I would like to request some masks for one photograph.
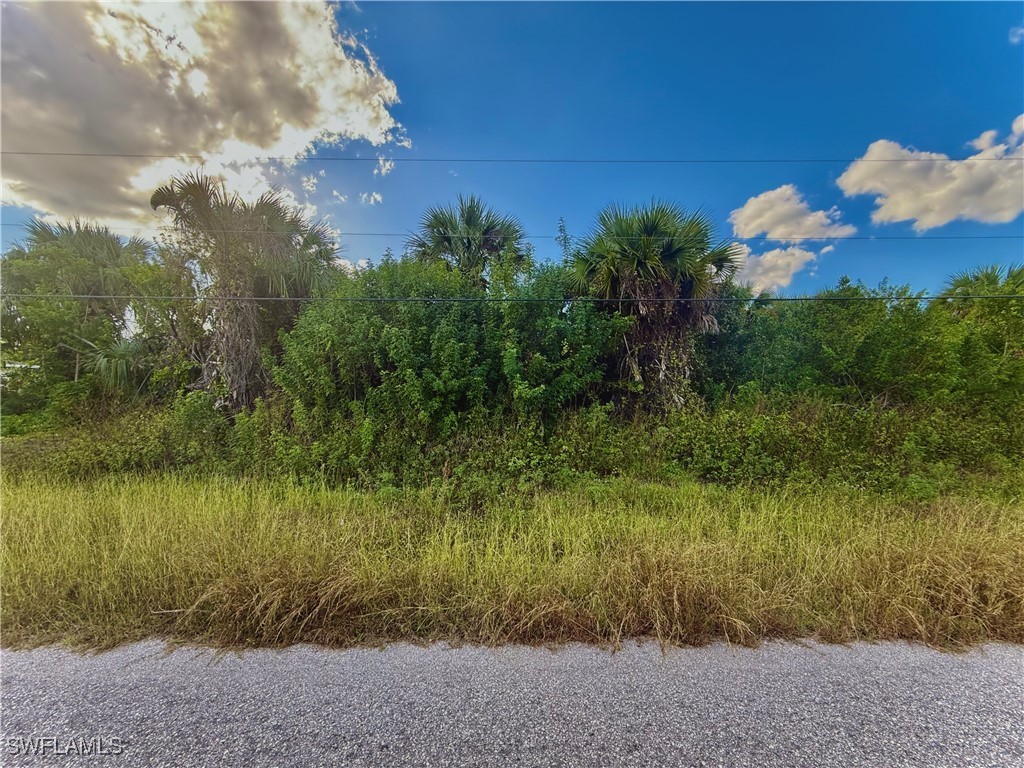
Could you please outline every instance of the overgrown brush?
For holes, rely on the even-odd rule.
[[[1012,417],[908,407],[853,406],[805,396],[761,395],[713,409],[693,395],[685,406],[668,413],[625,416],[604,405],[569,411],[552,423],[483,413],[442,437],[414,439],[403,429],[390,430],[367,415],[333,419],[325,428],[299,424],[289,404],[281,398],[260,402],[254,410],[232,416],[217,409],[211,396],[197,391],[177,399],[169,408],[139,408],[102,421],[40,436],[6,438],[1,449],[4,470],[10,477],[33,472],[70,479],[88,479],[110,474],[179,471],[237,478],[284,479],[357,486],[362,489],[448,487],[477,507],[511,486],[520,491],[566,489],[584,478],[628,477],[659,481],[689,478],[730,485],[776,489],[790,484],[862,489],[914,501],[955,493],[1021,498],[1024,492],[1024,404],[1011,412]]]
[[[676,485],[615,481],[583,483],[573,490],[494,497],[475,514],[452,508],[442,490],[360,492],[352,489],[163,476],[138,479],[112,477],[78,485],[29,477],[3,483],[2,640],[8,646],[60,641],[95,648],[153,635],[225,646],[280,646],[298,642],[346,645],[401,639],[497,642],[619,641],[627,637],[651,636],[667,643],[701,643],[717,638],[750,645],[766,637],[819,637],[827,640],[906,639],[947,647],[997,640],[1024,642],[1024,508],[1020,503],[947,499],[903,505],[854,491],[764,493],[684,482]]]

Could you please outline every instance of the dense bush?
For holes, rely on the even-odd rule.
[[[510,418],[505,423],[470,423],[420,446],[408,443],[400,433],[370,434],[359,419],[336,419],[329,430],[311,437],[294,426],[285,398],[260,402],[253,411],[228,417],[203,393],[190,393],[167,408],[137,410],[69,434],[7,439],[2,464],[7,474],[40,469],[52,475],[82,478],[113,472],[181,471],[255,477],[285,476],[369,488],[434,485],[474,504],[507,491],[572,487],[585,478],[619,476],[666,481],[686,477],[728,485],[822,484],[859,488],[897,496],[923,499],[968,488],[1024,493],[1024,408],[1018,408],[1011,419],[922,408],[896,408],[873,404],[857,406],[800,396],[764,396],[748,389],[728,407],[709,408],[698,397],[668,416],[650,415],[624,420],[608,406],[595,405],[567,412],[546,427],[541,421]]]
[[[7,473],[36,470],[59,476],[86,477],[112,472],[141,472],[191,467],[202,470],[216,470],[224,467],[227,437],[232,427],[228,417],[215,409],[213,398],[205,392],[192,392],[180,396],[166,407],[139,405],[123,408],[111,417],[79,422],[59,432],[4,441],[3,468]]]
[[[720,333],[699,337],[698,388],[712,401],[718,402],[750,383],[765,391],[800,392],[844,402],[957,407],[996,413],[1019,404],[1024,395],[1024,309],[1024,286],[1006,286],[996,292],[1021,294],[1021,300],[995,302],[973,301],[965,314],[951,301],[938,300],[930,303],[905,300],[914,297],[906,287],[870,289],[843,279],[836,288],[815,295],[828,301],[774,302],[770,299],[725,305],[720,311]]]
[[[760,396],[750,388],[730,406],[710,410],[700,405],[676,413],[668,430],[670,459],[703,480],[725,483],[829,482],[880,491],[923,495],[958,488],[969,474],[1002,475],[1024,456],[1024,431],[1018,426],[1024,418],[1024,408],[1016,408],[1016,422],[989,416],[975,416],[929,408],[894,408],[875,403],[859,406],[803,396]]]
[[[550,427],[563,412],[591,400],[606,377],[602,360],[614,346],[629,321],[599,312],[590,304],[562,302],[569,294],[565,272],[555,266],[535,270],[523,280],[492,281],[487,298],[507,298],[511,301],[444,301],[469,297],[485,298],[483,290],[470,279],[442,264],[387,260],[379,268],[341,279],[332,300],[312,304],[302,315],[294,330],[283,339],[284,352],[273,376],[287,396],[296,433],[305,440],[312,455],[340,467],[347,463],[376,461],[385,466],[412,466],[437,443],[506,424],[537,422],[539,431]],[[415,297],[413,302],[378,302],[376,298]]]
[[[730,250],[710,249],[708,223],[692,219],[700,238],[656,233],[624,249],[614,233],[584,242],[577,252],[566,237],[566,263],[535,266],[516,222],[465,200],[459,208],[433,211],[408,256],[347,273],[329,262],[316,241],[317,280],[285,270],[296,285],[254,288],[235,298],[286,297],[256,336],[233,328],[229,337],[245,346],[251,380],[236,393],[226,384],[225,351],[212,338],[228,317],[200,300],[196,274],[176,250],[122,242],[109,231],[80,226],[34,228],[28,244],[5,254],[5,272],[14,275],[3,304],[3,379],[3,470],[81,477],[113,472],[189,471],[263,477],[282,475],[374,487],[440,485],[473,501],[512,488],[558,487],[589,476],[692,477],[715,483],[771,485],[786,482],[842,484],[923,499],[981,478],[1020,489],[1024,454],[1024,269],[989,268],[952,279],[943,297],[926,302],[905,287],[870,288],[844,279],[812,301],[781,301],[723,281],[732,268]],[[98,270],[127,293],[178,295],[172,302],[46,302],[17,294],[100,290],[89,282]],[[260,241],[240,232],[239,254],[259,251]],[[1021,297],[994,301],[968,298],[977,294]],[[700,305],[658,301],[684,295]],[[644,229],[642,210],[627,221]],[[670,258],[688,267],[669,270]]]

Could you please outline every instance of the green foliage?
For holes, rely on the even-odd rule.
[[[167,247],[173,263],[179,266],[174,275],[198,284],[201,277],[204,291],[195,284],[190,293],[199,296],[205,294],[206,320],[211,326],[209,348],[203,357],[201,385],[210,392],[218,386],[227,401],[237,406],[249,405],[263,389],[266,377],[262,362],[262,348],[275,342],[278,332],[291,326],[301,306],[298,301],[259,301],[255,299],[288,299],[309,297],[320,291],[333,271],[336,246],[325,223],[311,223],[285,201],[279,192],[269,192],[250,203],[231,193],[214,178],[195,173],[178,176],[153,193],[150,203],[155,210],[167,210],[173,217],[177,237]]]
[[[649,205],[627,209],[613,204],[599,214],[596,229],[584,239],[572,259],[575,284],[581,293],[593,292],[605,299],[641,299],[661,296],[663,286],[667,283],[671,296],[703,298],[713,296],[716,282],[733,275],[739,265],[737,248],[730,244],[717,245],[713,241],[713,227],[710,217],[700,212],[690,214],[674,204],[655,202]],[[678,311],[687,312],[687,308],[681,306]]]
[[[131,300],[134,278],[153,269],[149,244],[137,239],[123,241],[108,229],[81,222],[52,225],[34,219],[27,225],[25,242],[10,249],[3,257],[4,294],[0,322],[4,360],[34,366],[41,377],[50,382],[76,380],[82,376],[84,360],[91,350],[110,347],[127,338],[129,317],[137,313],[138,303]],[[28,297],[40,294],[55,294],[61,296],[97,296],[91,299],[66,298],[58,300]]]
[[[488,207],[476,196],[465,197],[460,196],[456,206],[439,206],[428,209],[422,218],[419,231],[408,240],[407,249],[414,258],[428,263],[439,262],[460,273],[472,283],[483,286],[487,284],[487,274],[501,259],[519,268],[529,267],[529,252],[524,242],[525,233],[521,224],[515,217],[498,213]]]
[[[591,305],[532,300],[567,298],[569,282],[563,270],[554,266],[534,270],[522,282],[505,284],[502,296],[516,301],[431,301],[426,299],[494,298],[497,282],[486,295],[472,278],[438,264],[402,259],[340,279],[332,296],[342,300],[321,302],[309,307],[283,342],[284,352],[274,378],[292,400],[296,429],[309,443],[310,453],[325,467],[351,467],[374,459],[389,467],[417,467],[424,452],[460,433],[473,432],[508,420],[549,425],[565,408],[587,402],[603,379],[601,361],[623,330],[623,320],[597,312]],[[406,296],[424,300],[413,302],[377,302],[372,299]]]
[[[1014,321],[1017,302],[973,300],[965,311],[951,311],[956,302],[937,301],[930,304],[914,300],[908,288],[884,285],[874,290],[843,279],[836,288],[820,292],[815,297],[842,301],[772,302],[771,297],[724,305],[719,311],[720,332],[698,339],[698,387],[712,402],[721,402],[747,384],[755,383],[764,391],[804,393],[841,402],[910,405],[967,409],[971,411],[1004,412],[1024,399],[1024,354]]]
[[[307,221],[275,193],[246,204],[213,179],[192,173],[156,191],[150,203],[174,217],[176,233],[158,248],[88,224],[30,224],[25,242],[3,256],[3,470],[86,477],[110,473],[176,471],[311,480],[384,488],[429,486],[474,509],[508,489],[532,490],[612,476],[751,485],[802,483],[851,486],[921,502],[974,485],[1020,493],[1024,486],[1024,267],[988,267],[953,277],[940,298],[927,303],[905,286],[867,287],[845,279],[808,302],[783,302],[729,281],[738,264],[735,246],[714,243],[710,219],[668,204],[606,209],[578,248],[560,223],[561,265],[535,265],[518,219],[490,209],[473,196],[427,212],[404,257],[348,273],[336,268],[334,245],[325,226]],[[83,300],[32,299],[34,293],[87,295]],[[978,295],[1015,296],[1013,300],[977,300]],[[582,297],[613,299],[607,303],[569,300]],[[326,301],[261,301],[315,297]]]
[[[191,392],[180,396],[165,408],[134,403],[105,418],[78,422],[72,430],[65,419],[60,434],[4,444],[3,470],[11,475],[28,471],[42,471],[55,476],[86,478],[111,473],[163,471],[188,468],[204,473],[226,468],[225,446],[231,425],[227,417],[216,409],[213,397],[205,392]]]
[[[619,371],[663,404],[680,405],[680,389],[690,374],[688,359],[692,334],[715,329],[716,325],[711,304],[704,300],[714,298],[725,280],[732,276],[739,265],[739,254],[735,244],[714,244],[712,220],[704,213],[688,213],[674,204],[656,202],[628,210],[612,204],[599,215],[596,229],[584,239],[571,260],[574,287],[580,294],[618,300],[604,307],[636,319],[623,341],[619,356]]]
[[[1024,456],[1024,431],[1001,418],[981,416],[967,418],[961,413],[928,408],[890,408],[877,403],[857,406],[805,396],[761,395],[747,389],[744,397],[734,399],[730,407],[712,410],[699,405],[675,413],[668,426],[670,458],[702,480],[727,484],[780,484],[785,482],[826,483],[889,493],[916,495],[924,478],[942,491],[958,490],[974,476],[997,476],[1005,473],[1008,456],[1018,461]],[[1024,420],[1024,407],[1018,407],[1012,416]]]
[[[62,429],[72,428],[88,416],[87,407],[96,395],[96,385],[92,379],[82,379],[78,382],[68,381],[54,383],[46,379],[38,369],[18,368],[4,378],[3,411],[0,426],[3,436],[26,435],[38,433],[52,433]]]

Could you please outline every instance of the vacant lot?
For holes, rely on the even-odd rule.
[[[439,490],[361,492],[342,489],[166,476],[146,479],[110,477],[90,483],[65,484],[29,477],[3,483],[3,644],[13,646],[58,641],[101,648],[151,635],[225,645],[283,645],[301,641],[345,646],[389,639],[449,639],[476,642],[616,641],[628,636],[653,636],[670,643],[701,643],[717,636],[748,645],[768,636],[816,636],[826,640],[906,638],[948,647],[989,640],[1024,641],[1024,506],[1017,502],[944,498],[907,506],[851,491],[759,492],[697,484],[659,485],[610,480],[561,491],[496,500],[473,512],[451,504]]]

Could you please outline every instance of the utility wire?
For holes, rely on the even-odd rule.
[[[727,303],[776,302],[842,302],[881,301],[885,302],[951,300],[969,299],[1024,300],[1024,296],[1009,294],[970,294],[950,296],[934,295],[890,297],[874,296],[774,297],[642,298],[610,298],[588,297],[552,298],[544,297],[361,297],[339,296],[287,297],[193,296],[152,296],[121,294],[100,295],[82,294],[41,294],[5,293],[0,295],[7,300],[18,299],[87,300],[101,299],[112,300],[182,300],[260,302],[323,301],[382,303],[567,303],[581,303],[610,304],[654,302],[669,303],[695,303],[710,302]]]
[[[327,155],[311,157],[279,156],[267,156],[250,159],[244,162],[315,162],[319,161],[340,162],[365,162],[376,163],[381,159],[406,163],[542,164],[834,164],[860,162],[875,163],[898,162],[953,162],[1024,161],[1024,157],[1009,156],[989,157],[945,158],[918,157],[902,158],[866,158],[844,159],[808,158],[624,158],[460,158],[426,157],[388,158]],[[182,153],[178,154],[30,151],[3,150],[0,155],[98,158],[211,160],[207,155]]]
[[[863,241],[884,240],[907,241],[950,240],[1024,240],[1023,235],[935,235],[922,237],[917,235],[853,236],[830,236],[826,235],[806,236],[770,237],[766,235],[723,238],[727,241],[774,241],[779,242],[802,241]],[[122,227],[100,226],[104,229],[141,235],[148,231],[154,231],[172,233],[179,232],[173,226],[161,225],[147,229],[143,227]],[[408,232],[346,232],[342,231],[339,237],[417,237],[416,233]],[[206,229],[203,233],[224,234],[248,234],[252,235],[275,234],[272,230]],[[638,240],[653,239],[649,236],[601,235],[600,239],[621,240]],[[523,239],[532,240],[546,239],[555,240],[566,236],[556,234],[539,234],[535,235],[522,235]],[[24,227],[26,223],[0,222],[0,227]],[[508,237],[504,234],[492,235],[484,234],[481,239],[502,239]],[[456,233],[447,233],[447,237],[458,238],[473,237],[475,236]],[[568,235],[569,239],[573,241],[584,239],[583,237]],[[669,239],[662,236],[657,239]]]

